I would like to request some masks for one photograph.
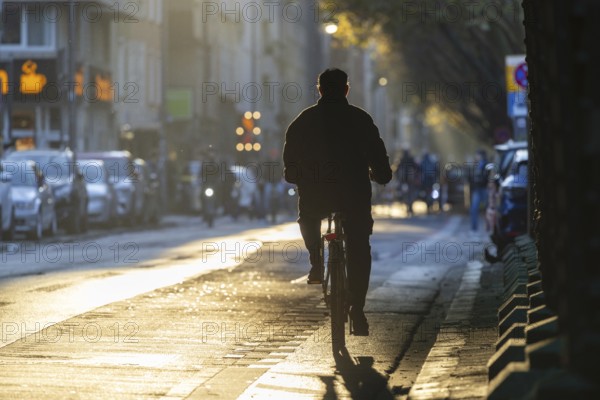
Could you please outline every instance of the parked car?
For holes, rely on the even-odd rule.
[[[51,235],[56,234],[58,228],[57,219],[57,214],[55,208],[55,198],[51,189],[41,171],[34,161],[5,161],[1,163],[4,173],[10,175],[11,184],[11,188],[10,192],[15,209],[15,232],[26,232],[30,238],[37,240],[41,239],[44,233]]]
[[[15,221],[15,211],[11,194],[11,175],[1,170],[0,171],[0,226],[2,239],[6,240],[10,240],[14,237]]]
[[[110,181],[109,174],[104,161],[100,160],[84,160],[78,160],[78,167],[82,174],[86,183],[89,198],[87,211],[89,222],[94,223],[108,225],[117,220],[117,196],[115,188]]]
[[[92,152],[80,153],[77,157],[81,160],[99,159],[103,160],[109,175],[109,180],[116,190],[117,200],[117,212],[120,222],[130,226],[134,225],[136,221],[143,213],[144,200],[143,185],[132,156],[130,152],[126,151],[107,151],[103,152]]]
[[[141,222],[155,224],[159,222],[161,217],[160,196],[159,180],[156,171],[153,170],[150,164],[146,163],[143,159],[137,158],[134,161],[138,175],[143,185],[144,201],[143,214],[142,212]]]
[[[516,152],[519,150],[524,150],[528,148],[526,141],[514,141],[510,140],[503,144],[497,145],[494,147],[496,152],[494,163],[501,182],[508,174]]]
[[[501,249],[507,244],[511,242],[514,238],[527,232],[528,198],[528,151],[525,149],[520,149],[515,151],[512,161],[507,171],[507,175],[502,181],[499,188],[497,209],[494,230],[492,236],[494,243]]]
[[[178,209],[186,213],[198,214],[201,210],[202,184],[201,179],[201,171],[202,165],[200,161],[194,160],[196,161],[189,161],[184,165],[183,170],[178,180],[176,202],[178,205]]]
[[[6,161],[15,161],[30,160],[34,161],[45,177],[47,183],[52,189],[56,202],[56,211],[59,228],[64,228],[70,233],[79,233],[87,231],[87,210],[88,196],[86,186],[82,175],[76,167],[75,153],[68,150],[29,150],[12,152],[6,157]]]

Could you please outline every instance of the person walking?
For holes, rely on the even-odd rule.
[[[485,207],[487,200],[487,186],[488,180],[486,167],[487,161],[486,153],[483,149],[479,149],[476,153],[471,175],[470,176],[470,196],[471,202],[470,207],[470,211],[471,233],[476,234],[478,230],[478,226],[480,210]]]
[[[305,109],[289,126],[286,133],[283,154],[285,180],[297,185],[299,197],[299,223],[302,236],[309,253],[311,268],[308,279],[308,284],[320,284],[322,275],[319,250],[321,220],[334,211],[340,211],[345,215],[344,226],[346,235],[350,300],[350,319],[352,317],[355,335],[368,335],[369,327],[364,310],[371,269],[370,235],[372,234],[373,220],[371,213],[371,180],[385,185],[393,178],[386,149],[372,118],[366,111],[349,104],[347,97],[349,91],[348,76],[344,71],[335,68],[326,70],[318,77],[318,89],[321,96],[317,104]]]
[[[399,196],[406,206],[407,210],[407,216],[410,217],[414,216],[413,209],[413,204],[416,198],[419,180],[419,166],[412,154],[409,148],[405,148],[401,159],[396,170],[396,177],[398,184]]]

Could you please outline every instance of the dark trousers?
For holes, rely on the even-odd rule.
[[[346,218],[344,221],[344,226],[346,237],[346,244],[348,263],[348,276],[350,295],[351,297],[350,302],[354,310],[363,309],[369,284],[371,268],[371,258],[370,235],[372,232],[373,221],[370,215],[362,215],[354,213],[346,213]],[[319,252],[321,236],[321,220],[327,216],[309,215],[302,214],[298,220],[305,245],[309,251],[311,265],[318,265],[319,261]]]

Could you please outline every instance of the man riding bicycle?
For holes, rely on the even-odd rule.
[[[370,115],[362,109],[349,104],[346,98],[349,90],[348,75],[339,69],[328,69],[318,77],[318,89],[321,96],[317,104],[304,110],[288,127],[283,154],[285,180],[297,185],[299,197],[299,226],[310,257],[311,268],[308,279],[309,284],[320,284],[322,279],[320,255],[321,220],[334,211],[340,211],[345,215],[344,224],[348,263],[348,276],[351,308],[350,313],[356,335],[368,335],[368,324],[363,310],[368,287],[371,268],[371,258],[369,237],[372,233],[373,221],[371,214],[371,180],[386,185],[393,177],[386,148]]]

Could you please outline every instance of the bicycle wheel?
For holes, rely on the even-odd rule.
[[[328,264],[328,269],[330,270],[331,284],[331,295],[330,299],[332,346],[334,351],[345,347],[345,296],[343,262],[342,244],[337,240],[330,243],[330,250]]]

